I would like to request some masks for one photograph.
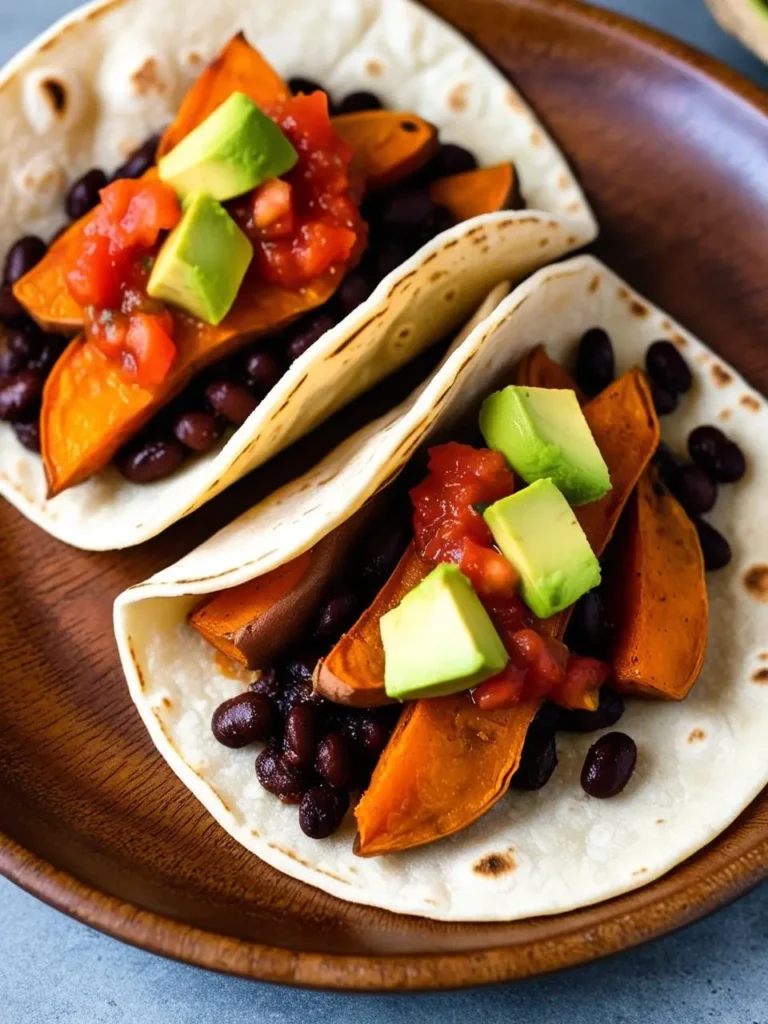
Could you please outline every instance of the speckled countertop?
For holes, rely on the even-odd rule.
[[[439,1021],[443,1024],[483,1019],[486,1023],[523,1021],[527,1024],[682,1024],[714,1021],[726,1024],[768,1024],[768,885],[760,888],[734,905],[683,932],[603,962],[534,981],[479,990],[434,995],[379,997],[310,993],[229,978],[168,961],[124,945],[67,918],[0,879],[0,1021],[7,1024],[219,1024],[242,1020],[271,1024],[327,1019],[335,1024]],[[700,0],[602,0],[602,5],[635,16],[718,56],[767,87],[768,69],[717,28]],[[75,4],[70,0],[0,0],[0,63]]]

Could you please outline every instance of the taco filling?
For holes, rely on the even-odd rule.
[[[580,341],[574,379],[539,346],[528,353],[502,387],[485,396],[479,413],[455,439],[429,449],[427,469],[416,458],[402,476],[304,554],[261,577],[212,595],[191,611],[188,621],[234,670],[257,672],[248,689],[217,707],[211,725],[218,743],[234,748],[265,743],[255,762],[259,784],[283,802],[299,804],[299,824],[306,835],[321,840],[338,830],[354,795],[358,855],[373,856],[409,849],[457,832],[483,816],[509,788],[540,789],[557,765],[556,730],[587,732],[615,725],[624,711],[624,697],[683,701],[699,677],[706,648],[708,609],[705,570],[721,568],[731,557],[726,540],[700,517],[714,505],[718,483],[733,482],[746,472],[742,451],[716,427],[698,426],[689,437],[690,463],[684,463],[659,442],[658,412],[671,412],[692,382],[681,352],[669,341],[654,342],[646,354],[647,373],[635,368],[614,380],[613,344],[604,329],[592,328]],[[639,755],[631,737],[617,730],[600,735],[585,757],[580,784],[592,799],[612,798],[629,784]]]
[[[441,144],[436,128],[413,113],[386,111],[373,93],[352,93],[336,106],[318,84],[298,78],[286,83],[240,35],[195,82],[163,137],[148,140],[109,180],[102,170],[91,170],[71,186],[66,205],[73,223],[48,246],[34,235],[20,239],[9,251],[0,301],[0,317],[9,327],[0,359],[0,414],[27,449],[41,451],[50,497],[84,481],[112,462],[133,483],[147,483],[168,477],[192,454],[220,446],[226,433],[241,426],[294,360],[369,296],[376,284],[436,234],[479,214],[523,207],[512,163],[480,169],[471,153],[458,146]]]

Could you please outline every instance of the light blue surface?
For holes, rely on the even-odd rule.
[[[733,906],[679,934],[603,962],[548,978],[468,992],[421,996],[379,997],[327,995],[249,983],[186,967],[120,944],[57,913],[0,879],[0,1023],[5,1024],[226,1024],[242,1020],[271,1024],[324,1020],[347,1024],[378,1024],[386,1022],[455,1024],[482,1019],[488,1023],[522,1021],[528,1024],[701,1024],[713,1021],[725,1024],[768,1024],[768,885]],[[643,19],[725,60],[767,86],[768,71],[745,50],[718,30],[699,0],[604,0],[603,5]],[[74,4],[68,0],[0,0],[0,63]]]

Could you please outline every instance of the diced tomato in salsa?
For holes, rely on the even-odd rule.
[[[82,248],[67,277],[70,294],[84,308],[87,338],[108,358],[119,361],[127,377],[148,388],[159,385],[168,373],[176,354],[173,338],[173,320],[163,304],[147,298],[146,286],[151,266],[160,244],[161,234],[174,228],[182,215],[176,195],[170,187],[157,180],[117,180],[100,192],[101,203],[85,229]]]
[[[514,492],[515,478],[501,453],[452,442],[429,450],[428,476],[411,491],[415,538],[420,554],[429,561],[457,563],[483,602],[511,658],[503,672],[473,689],[473,700],[482,709],[489,711],[512,706],[524,700],[549,698],[566,707],[584,707],[584,695],[595,692],[607,680],[608,666],[597,660],[570,654],[566,645],[555,639],[543,636],[535,630],[536,619],[517,594],[518,576],[512,565],[494,547],[493,537],[481,515],[482,508]]]
[[[278,182],[267,182],[254,192],[247,203],[234,202],[232,214],[254,243],[256,264],[263,279],[287,288],[298,288],[332,268],[348,264],[361,254],[367,239],[367,227],[358,210],[359,199],[350,172],[352,151],[334,131],[330,118],[326,93],[318,92],[309,95],[301,94],[291,98],[268,112],[289,139],[298,153],[298,163]]]

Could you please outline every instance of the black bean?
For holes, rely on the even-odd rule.
[[[668,390],[660,385],[652,379],[650,381],[650,390],[655,410],[658,415],[668,415],[675,411],[678,405],[678,398],[676,394]]]
[[[731,562],[732,554],[731,547],[727,539],[706,521],[699,518],[694,518],[693,522],[697,531],[703,555],[706,571],[715,571],[723,568]]]
[[[600,658],[604,657],[608,650],[612,638],[610,625],[601,595],[596,589],[585,594],[576,604],[573,610],[567,632],[566,642],[569,648],[580,654]]]
[[[478,162],[476,158],[470,151],[456,144],[446,143],[441,146],[429,165],[429,172],[431,177],[435,178],[463,173],[478,168]]]
[[[355,594],[349,591],[342,591],[329,597],[322,607],[320,611],[313,635],[318,640],[336,641],[348,627],[354,623],[359,610],[359,602]]]
[[[121,452],[115,460],[117,468],[125,478],[134,483],[146,484],[166,478],[175,472],[185,460],[185,448],[175,440],[154,439],[146,441]]]
[[[255,693],[261,693],[271,698],[276,698],[280,690],[280,685],[277,673],[273,667],[262,671],[257,679],[249,685],[248,690]]]
[[[215,411],[234,426],[241,426],[258,405],[258,401],[245,386],[225,380],[218,380],[213,382],[206,388],[205,397]]]
[[[374,254],[373,260],[374,264],[374,277],[380,281],[392,271],[399,267],[412,255],[415,250],[408,242],[401,238],[389,238]]]
[[[680,394],[689,391],[693,382],[692,374],[684,358],[674,344],[667,340],[660,340],[653,343],[649,348],[646,355],[646,367],[650,377],[662,387],[675,394]]]
[[[42,352],[43,342],[43,336],[37,327],[12,330],[8,333],[6,339],[7,347],[22,358],[26,366],[33,360],[38,358]]]
[[[694,429],[688,437],[688,451],[694,462],[710,476],[719,482],[726,483],[734,482],[742,478],[746,471],[746,461],[740,447],[715,426],[704,425]]]
[[[285,719],[284,748],[286,761],[299,768],[309,768],[315,759],[318,725],[317,712],[310,702],[293,706],[288,712]]]
[[[598,327],[593,327],[584,334],[579,343],[577,355],[575,377],[582,389],[591,397],[596,395],[611,383],[615,376],[615,358],[611,340],[606,331]]]
[[[340,789],[345,789],[351,784],[352,778],[351,760],[349,742],[341,732],[331,732],[318,743],[315,765],[315,769],[326,781],[330,786]]]
[[[71,220],[77,220],[84,216],[100,202],[99,192],[107,186],[107,175],[99,168],[90,170],[74,182],[67,193],[66,202],[66,212]]]
[[[294,94],[304,94],[308,95],[318,91],[327,91],[317,81],[303,76],[294,76],[288,80],[288,84],[290,91]]]
[[[289,679],[294,682],[299,682],[311,684],[313,675],[318,659],[317,654],[311,651],[308,651],[295,657],[285,664],[285,671]]]
[[[367,91],[355,91],[345,96],[337,106],[336,113],[341,114],[355,113],[365,111],[383,109],[382,101],[374,93]]]
[[[378,590],[394,569],[408,544],[409,536],[412,532],[409,523],[395,515],[386,522],[377,524],[376,528],[367,533],[360,550],[355,555],[361,580],[367,588]]]
[[[44,382],[42,376],[36,371],[26,368],[14,376],[6,379],[0,386],[0,420],[5,421],[25,420],[35,413],[39,406]]]
[[[0,288],[0,323],[8,325],[17,325],[25,322],[27,318],[26,313],[23,307],[16,299],[13,294],[11,287],[3,284]]]
[[[603,799],[617,795],[624,789],[632,775],[636,764],[637,750],[635,743],[628,735],[620,732],[611,732],[600,737],[588,750],[581,773],[581,786],[589,796]]]
[[[437,206],[427,190],[408,189],[393,193],[382,205],[379,214],[380,223],[386,228],[402,231],[409,231],[427,225],[434,214]]]
[[[246,692],[225,701],[217,707],[212,716],[212,731],[219,743],[231,748],[240,748],[255,742],[266,740],[272,732],[275,724],[275,711],[271,699],[262,693]]]
[[[348,315],[369,297],[373,289],[362,273],[353,270],[345,278],[340,286],[336,296],[336,302],[340,308],[342,316]]]
[[[8,346],[7,342],[0,351],[0,378],[4,377],[8,377],[16,374],[26,367],[27,361],[18,353]]]
[[[653,458],[653,463],[662,481],[667,484],[676,471],[685,463],[663,440],[659,444]]]
[[[14,422],[12,426],[15,434],[20,443],[27,449],[32,452],[39,453],[41,449],[39,419],[35,419],[28,422]]]
[[[511,786],[516,789],[530,791],[542,788],[548,781],[558,763],[555,736],[551,730],[531,725],[526,737],[518,769],[512,777]]]
[[[67,345],[67,339],[55,334],[45,334],[38,354],[32,357],[29,363],[30,367],[40,371],[44,377],[48,376]]]
[[[173,432],[177,440],[186,447],[196,452],[208,452],[215,446],[221,432],[215,416],[202,410],[192,410],[180,414],[176,419],[173,425]]]
[[[603,687],[600,692],[599,707],[594,711],[558,708],[557,728],[563,731],[574,732],[588,732],[595,731],[615,725],[623,715],[625,707],[623,697],[618,693],[608,687]]]
[[[326,333],[334,327],[334,320],[327,314],[321,314],[302,319],[295,327],[290,336],[290,340],[287,345],[287,354],[289,359],[292,363],[302,355]]]
[[[116,169],[112,176],[112,180],[117,180],[123,178],[129,178],[133,179],[141,177],[155,162],[160,135],[151,135],[142,145],[132,152],[126,161]]]
[[[389,709],[382,709],[378,711],[363,712],[355,714],[348,711],[342,723],[343,732],[350,740],[357,750],[370,754],[378,754],[386,747],[392,732],[399,709],[394,707],[394,714],[390,717],[388,713]]]
[[[277,796],[284,803],[298,803],[307,787],[307,781],[305,775],[299,768],[287,761],[285,757],[272,747],[268,746],[256,758],[255,767],[257,778],[263,788]]]
[[[333,789],[324,785],[318,785],[308,790],[301,799],[299,810],[299,823],[302,830],[308,837],[319,840],[328,837],[338,830],[349,807],[349,797],[345,792]]]
[[[7,255],[4,268],[3,283],[7,285],[12,285],[37,265],[45,255],[48,248],[45,242],[37,236],[29,235],[18,240],[10,249]]]
[[[270,353],[256,350],[248,353],[245,359],[245,370],[251,386],[257,388],[262,395],[267,394],[277,383],[283,375],[283,367],[277,359]]]
[[[667,486],[683,507],[689,516],[697,516],[710,510],[715,504],[717,497],[717,486],[710,476],[697,466],[689,464],[678,468],[672,473],[667,481]]]

